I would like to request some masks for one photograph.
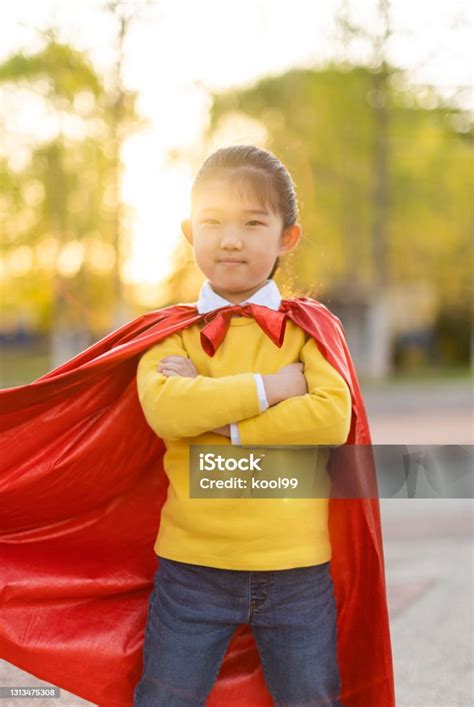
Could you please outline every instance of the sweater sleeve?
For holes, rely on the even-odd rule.
[[[258,392],[254,373],[244,373],[216,378],[199,375],[195,378],[179,376],[167,376],[157,371],[157,367],[162,358],[171,355],[188,357],[180,333],[176,332],[149,349],[141,356],[137,368],[136,380],[138,396],[146,421],[159,437],[173,441],[185,437],[192,437],[236,421],[256,415],[260,409]]]
[[[239,421],[237,425],[241,445],[276,444],[328,445],[335,446],[344,444],[349,434],[352,410],[352,403],[350,391],[342,376],[332,367],[319,350],[314,338],[309,337],[301,350],[300,359],[304,366],[304,373],[308,388],[308,393],[287,399],[250,418]]]

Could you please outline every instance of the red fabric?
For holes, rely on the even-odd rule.
[[[143,639],[149,598],[157,562],[153,549],[168,484],[163,468],[164,442],[148,427],[138,401],[135,374],[140,354],[170,334],[205,319],[192,305],[176,305],[146,314],[124,325],[61,366],[29,384],[0,391],[1,472],[0,479],[0,572],[2,592],[2,619],[0,629],[0,656],[23,669],[103,707],[131,707],[134,687],[141,675]],[[341,699],[345,707],[392,707],[395,703],[378,497],[353,499],[331,498],[329,502],[329,529],[333,552],[331,565],[338,611],[338,657],[343,686]],[[318,302],[305,297],[282,301],[280,311],[314,337],[324,355],[346,380],[352,392],[353,412],[348,443],[332,451],[329,465],[337,480],[338,469],[351,465],[351,476],[363,486],[372,470],[370,447],[355,447],[360,453],[350,455],[350,445],[369,445],[370,435],[361,394],[340,321]],[[262,707],[273,704],[265,683],[256,646],[249,627],[243,624],[234,634],[207,704],[211,706]]]
[[[281,347],[283,343],[287,317],[286,312],[280,309],[276,311],[260,305],[252,303],[243,305],[238,304],[222,307],[204,315],[205,324],[200,332],[201,345],[211,358],[223,340],[228,329],[231,317],[236,314],[254,318],[259,325],[277,346]]]

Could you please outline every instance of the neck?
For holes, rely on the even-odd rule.
[[[234,304],[238,304],[246,300],[254,294],[264,285],[270,280],[266,279],[256,286],[248,290],[237,292],[232,292],[216,287],[210,283],[211,288],[214,292],[228,301]]]

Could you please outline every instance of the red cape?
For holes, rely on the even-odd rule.
[[[139,356],[156,342],[203,319],[194,305],[177,305],[147,313],[122,326],[59,367],[27,385],[0,391],[1,412],[0,419],[2,472],[0,478],[0,575],[3,599],[0,632],[0,656],[29,673],[104,707],[132,707],[134,686],[141,677],[143,640],[149,597],[157,561],[153,548],[169,483],[163,468],[164,443],[146,423],[137,395],[135,374]],[[379,504],[376,498],[329,499],[329,531],[333,551],[331,564],[338,612],[338,658],[342,681],[341,700],[345,707],[391,707],[395,705]],[[347,444],[331,451],[330,466],[336,474],[348,445],[370,445],[370,435],[363,401],[341,323],[324,305],[308,297],[282,300],[280,310],[314,338],[323,354],[345,379],[352,393],[352,421]],[[232,637],[216,683],[207,702],[208,706],[262,707],[273,704],[264,679],[257,648],[249,627],[242,624]],[[363,458],[351,457],[353,479],[366,483],[367,467]]]

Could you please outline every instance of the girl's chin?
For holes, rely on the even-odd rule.
[[[247,277],[239,276],[232,276],[230,275],[225,277],[220,276],[208,277],[208,279],[211,285],[220,289],[230,291],[241,292],[249,290],[258,286],[259,281],[251,280]]]
[[[209,277],[209,280],[219,286],[224,288],[228,285],[241,286],[243,288],[247,287],[247,283],[249,282],[249,278],[244,275],[243,271],[238,268],[228,268],[224,275],[222,271],[219,273],[213,273],[213,276]],[[251,287],[252,283],[248,286]]]

